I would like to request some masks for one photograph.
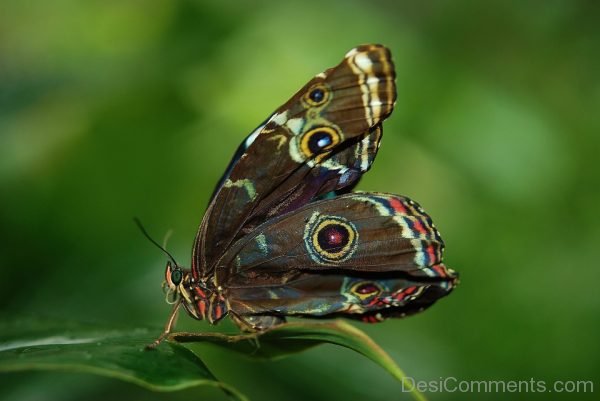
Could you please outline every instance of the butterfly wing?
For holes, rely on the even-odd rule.
[[[349,141],[313,165],[305,164],[300,167],[274,191],[259,203],[248,217],[245,224],[245,232],[250,232],[263,221],[296,209],[314,200],[331,197],[349,192],[357,185],[363,174],[369,170],[378,150],[382,134],[382,127],[378,125],[368,132]]]
[[[217,260],[234,241],[251,231],[262,220],[293,210],[324,194],[352,187],[371,163],[381,135],[381,122],[391,113],[395,99],[394,69],[389,51],[385,47],[377,45],[364,45],[351,50],[339,65],[316,76],[246,139],[236,154],[212,199],[196,238],[193,254],[192,269],[196,277],[212,275]]]
[[[261,225],[251,234],[238,241],[219,262],[217,281],[226,285],[231,311],[237,315],[299,315],[320,316],[345,315],[376,321],[389,317],[412,313],[424,309],[452,290],[457,278],[453,271],[446,268],[442,261],[443,242],[431,219],[418,204],[405,197],[380,193],[352,193],[325,200],[317,201]]]
[[[408,316],[422,311],[432,305],[440,298],[449,294],[455,286],[455,280],[427,280],[415,278],[383,278],[375,276],[352,274],[331,274],[316,276],[312,274],[303,273],[296,276],[288,282],[259,287],[247,286],[232,287],[230,290],[229,311],[236,321],[251,329],[264,329],[284,322],[287,316],[318,318],[344,317],[361,320],[370,323],[380,322],[388,318]],[[453,273],[442,265],[438,266],[449,276]]]

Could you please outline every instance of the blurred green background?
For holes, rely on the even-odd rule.
[[[595,286],[600,282],[597,255],[600,233],[597,159],[600,146],[600,7],[593,1],[298,1],[35,1],[12,1],[0,4],[0,283],[3,320],[33,314],[61,319],[161,327],[170,312],[160,289],[166,258],[140,235],[131,218],[138,215],[158,240],[170,229],[174,230],[168,249],[188,265],[192,242],[210,194],[240,140],[313,75],[337,63],[356,44],[375,42],[390,46],[397,67],[399,96],[395,112],[385,125],[383,144],[373,168],[358,188],[405,194],[419,201],[434,218],[446,241],[446,263],[460,272],[462,281],[455,292],[422,315],[372,326],[356,323],[378,341],[410,376],[427,381],[452,376],[460,380],[595,380],[597,394],[600,383],[600,300]],[[278,362],[255,362],[219,349],[202,348],[200,354],[215,374],[255,400],[408,399],[394,380],[370,362],[346,350],[325,346]],[[194,389],[172,394],[154,394],[130,384],[91,376],[60,373],[17,373],[0,375],[0,398],[9,400],[200,399],[225,399],[217,390]],[[428,393],[432,400],[475,399],[547,399],[548,394],[476,394]],[[207,330],[206,323],[180,318],[180,329]],[[560,394],[560,399],[594,399],[594,394]]]

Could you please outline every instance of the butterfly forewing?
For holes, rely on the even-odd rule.
[[[368,171],[376,155],[382,135],[382,129],[379,124],[369,132],[348,141],[330,153],[318,163],[310,165],[305,163],[300,167],[278,187],[273,192],[258,203],[246,221],[245,229],[248,233],[264,221],[293,210],[314,200],[331,197],[351,191],[356,185],[364,173]]]
[[[354,148],[347,153],[354,153],[359,147],[362,166],[369,165],[373,156],[365,154],[374,147],[364,142],[380,136],[380,123],[391,113],[395,99],[394,69],[389,51],[380,45],[366,45],[351,50],[339,65],[318,75],[275,112],[267,122],[247,138],[242,149],[246,151],[233,161],[229,172],[216,192],[204,218],[195,241],[192,267],[196,277],[204,277],[213,274],[216,260],[223,255],[232,242],[251,231],[262,218],[293,210],[328,192],[352,186],[368,167],[348,172],[337,160],[356,165],[356,157],[349,157],[342,149]],[[297,190],[298,185],[305,185],[306,190]],[[285,205],[281,208],[272,208],[275,204]]]

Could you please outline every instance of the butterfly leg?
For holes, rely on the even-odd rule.
[[[267,330],[273,327],[277,326],[286,322],[285,318],[276,316],[245,316],[243,317],[230,311],[230,316],[235,323],[242,331],[247,332],[254,333]],[[260,344],[258,336],[247,339],[255,346],[257,352],[260,347]]]
[[[284,323],[286,322],[285,318],[277,316],[241,316],[230,311],[230,315],[232,319],[239,328],[243,331],[248,332],[252,332],[263,331]]]
[[[157,347],[171,332],[174,326],[177,319],[178,314],[180,305],[181,305],[181,300],[180,302],[175,303],[174,307],[165,326],[163,333],[152,343],[147,345],[145,349],[153,349]]]

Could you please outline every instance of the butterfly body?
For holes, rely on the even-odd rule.
[[[322,318],[340,316],[375,322],[391,317],[402,317],[422,310],[450,292],[457,282],[457,274],[442,263],[443,242],[431,219],[420,206],[408,198],[392,194],[351,192],[361,177],[371,166],[381,142],[383,120],[392,112],[396,96],[395,73],[389,50],[379,45],[364,45],[351,50],[339,65],[317,75],[243,141],[214,192],[195,239],[191,270],[168,264],[165,281],[169,291],[177,300],[176,311],[181,304],[192,317],[215,323],[228,315],[244,330],[261,330],[283,322],[287,316]]]

